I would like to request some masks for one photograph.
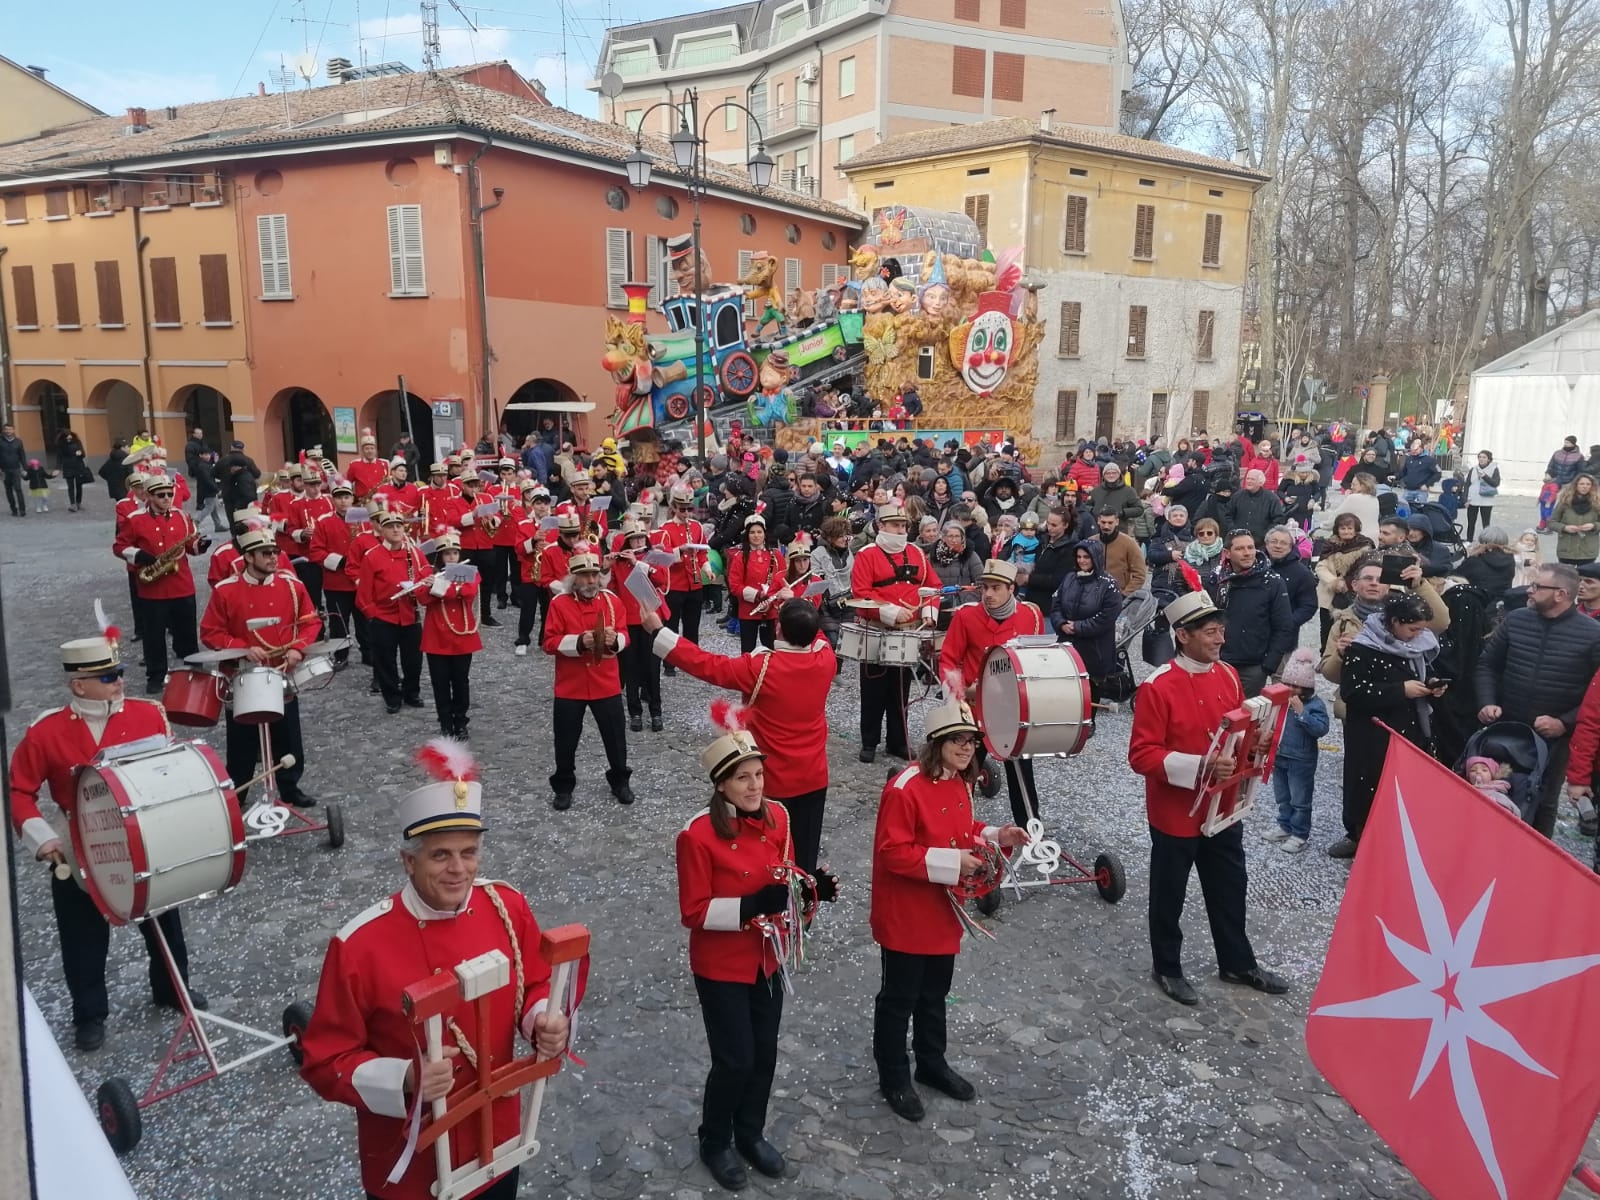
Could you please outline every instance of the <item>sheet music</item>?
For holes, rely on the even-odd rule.
[[[558,528],[559,518],[555,515],[548,515],[540,519],[538,529],[543,532]]]
[[[501,506],[498,501],[491,501],[477,506],[474,510],[474,515],[481,519],[500,515],[501,511]]]
[[[370,510],[365,507],[353,506],[346,511],[344,519],[349,524],[357,524],[365,522],[370,519]]]
[[[644,556],[644,561],[652,565],[664,567],[671,567],[678,562],[677,556],[671,553],[656,549],[649,549]]]
[[[588,504],[588,508],[591,513],[604,513],[610,510],[611,500],[610,496],[598,496],[591,499]]]
[[[663,602],[659,593],[643,571],[636,570],[630,572],[625,582],[625,587],[639,602],[642,608],[647,611],[657,611]]]
[[[448,564],[443,567],[442,574],[449,582],[466,584],[475,580],[479,577],[479,570],[473,563],[459,563]]]
[[[825,594],[828,590],[828,581],[825,579],[815,579],[810,583],[802,594],[801,598],[805,599],[809,599],[815,596]]]

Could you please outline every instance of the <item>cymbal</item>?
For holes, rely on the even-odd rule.
[[[351,647],[353,641],[349,638],[341,638],[318,641],[308,646],[304,654],[308,658],[318,656],[328,655],[347,650]]]
[[[185,661],[193,665],[200,666],[215,665],[234,661],[248,657],[249,650],[241,648],[229,648],[217,650],[205,650],[186,656]]]

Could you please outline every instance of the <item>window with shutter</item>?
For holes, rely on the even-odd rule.
[[[69,217],[69,194],[67,189],[63,188],[45,190],[46,214],[46,219],[62,219]]]
[[[821,274],[821,286],[825,289],[832,289],[837,287],[839,283],[847,280],[849,276],[848,268],[841,264],[829,264],[822,265]]]
[[[104,328],[121,328],[125,325],[120,280],[120,264],[114,260],[101,260],[94,264],[99,325]]]
[[[647,304],[653,307],[660,303],[663,293],[662,282],[669,274],[662,261],[664,240],[654,235],[648,235],[646,239],[647,267],[647,278],[650,288],[647,299]]]
[[[1200,310],[1198,318],[1197,358],[1202,361],[1211,361],[1214,356],[1215,311],[1211,310]]]
[[[1148,260],[1153,258],[1155,211],[1154,205],[1140,204],[1136,208],[1136,213],[1133,258]]]
[[[784,300],[786,304],[789,296],[802,287],[802,264],[800,258],[785,257],[784,284]]]
[[[964,212],[977,225],[981,240],[986,244],[988,240],[988,229],[990,196],[986,194],[966,196],[964,203]]]
[[[1059,317],[1058,356],[1073,358],[1080,356],[1080,336],[1082,303],[1077,301],[1063,301],[1060,305]]]
[[[258,246],[261,286],[261,298],[265,300],[293,300],[288,243],[286,214],[269,214],[257,217]]]
[[[1069,194],[1066,198],[1064,248],[1065,253],[1082,254],[1087,253],[1087,219],[1088,197],[1083,195]]]
[[[991,94],[993,99],[1004,101],[1022,101],[1024,97],[1024,80],[1026,57],[1023,55],[996,51],[994,55],[993,77]]]
[[[627,297],[622,285],[631,279],[631,261],[632,241],[630,231],[624,228],[608,227],[605,231],[605,247],[607,294],[606,307],[626,309]]]
[[[52,271],[56,305],[57,328],[76,329],[81,327],[80,313],[76,280],[75,265],[70,263],[53,264]]]
[[[1207,430],[1209,400],[1209,390],[1195,390],[1192,395],[1191,432],[1195,435]]]
[[[387,211],[392,297],[427,296],[423,252],[421,204],[391,205]]]
[[[981,0],[954,0],[954,19],[961,20],[977,21],[981,19]]]
[[[26,202],[26,195],[22,193],[13,193],[5,195],[4,219],[6,223],[18,223],[27,221]]]
[[[1027,0],[1000,0],[999,26],[1022,29],[1026,27],[1026,18]]]
[[[200,255],[201,290],[202,294],[203,325],[213,327],[232,326],[231,297],[228,275],[228,257],[221,254]]]
[[[175,258],[169,257],[151,258],[149,262],[151,289],[153,325],[157,327],[177,327],[181,325],[181,312]]]
[[[1076,436],[1076,428],[1078,393],[1077,389],[1063,389],[1057,391],[1056,404],[1056,424],[1055,441],[1060,442],[1072,442]]]
[[[753,259],[753,251],[742,249],[737,252],[737,271],[740,278],[746,277],[750,270]],[[746,319],[753,320],[757,314],[753,301],[747,298],[743,304],[743,312]]]
[[[1147,306],[1133,304],[1129,309],[1127,346],[1126,357],[1136,359],[1145,357],[1146,345],[1146,335],[1148,311]]]
[[[1208,213],[1205,218],[1205,226],[1202,262],[1204,266],[1220,266],[1220,246],[1222,231],[1222,214]]]
[[[29,266],[14,266],[12,270],[13,299],[17,328],[21,330],[37,330],[39,326],[38,307],[33,268]]]
[[[1167,435],[1167,427],[1169,407],[1169,394],[1164,392],[1152,393],[1151,409],[1149,424],[1149,435],[1153,438],[1160,437],[1164,439]]]
[[[985,50],[957,45],[953,49],[952,92],[956,95],[983,98],[985,87]]]

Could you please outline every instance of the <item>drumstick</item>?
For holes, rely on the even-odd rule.
[[[48,855],[46,861],[52,864],[52,873],[55,879],[65,882],[72,877],[73,871],[63,855],[59,853]]]
[[[277,771],[292,768],[296,762],[295,756],[291,754],[284,754],[276,763],[272,764],[255,776],[241,785],[236,785],[236,791],[243,791],[263,781],[271,774]]]

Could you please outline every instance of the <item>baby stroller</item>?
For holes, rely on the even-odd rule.
[[[1417,507],[1413,515],[1420,515],[1428,520],[1432,537],[1435,542],[1448,546],[1456,556],[1463,556],[1467,552],[1462,533],[1455,523],[1453,514],[1441,502],[1429,502]]]
[[[1132,703],[1137,687],[1129,652],[1129,648],[1134,639],[1141,636],[1158,616],[1162,605],[1155,594],[1147,589],[1126,597],[1116,622],[1115,639],[1117,655],[1117,673],[1101,682],[1101,699],[1117,703]]]
[[[1463,774],[1467,759],[1477,756],[1487,757],[1509,765],[1512,769],[1510,797],[1526,823],[1532,823],[1540,800],[1548,758],[1548,750],[1544,740],[1528,725],[1520,722],[1498,721],[1471,734],[1454,768],[1457,775]]]

